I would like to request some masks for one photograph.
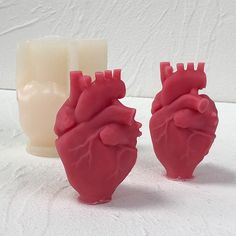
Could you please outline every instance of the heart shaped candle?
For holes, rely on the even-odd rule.
[[[120,70],[114,70],[114,72],[108,70],[103,73],[95,73],[96,80],[92,82],[90,76],[83,76],[81,72],[71,72],[71,77],[70,96],[58,112],[55,127],[55,132],[58,136],[56,143],[56,147],[65,168],[69,182],[80,195],[79,199],[83,202],[91,204],[103,203],[111,200],[112,195],[116,188],[125,178],[130,172],[136,161],[137,155],[137,151],[136,147],[137,137],[141,135],[139,129],[142,125],[134,120],[135,113],[135,109],[129,108],[121,104],[118,99],[123,98],[126,92],[125,85],[120,76]]]
[[[173,69],[168,61],[160,64],[162,86],[162,90],[156,95],[152,105],[152,116],[150,120],[150,131],[154,149],[157,157],[166,170],[167,176],[174,179],[178,178],[183,179],[191,178],[194,170],[208,152],[215,138],[215,133],[218,122],[217,110],[213,101],[206,95],[199,95],[198,90],[206,87],[206,75],[204,71],[204,63],[199,63],[195,71],[193,63],[188,63],[186,70],[183,64],[177,64],[177,71],[173,72]]]

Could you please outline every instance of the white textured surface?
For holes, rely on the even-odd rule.
[[[235,81],[236,67],[236,1],[232,0],[152,0],[148,1],[140,0],[135,1],[129,0],[79,0],[50,0],[46,1],[38,0],[0,0],[0,88],[15,88],[15,48],[18,41],[53,34],[69,37],[96,38],[104,38],[108,40],[109,46],[109,62],[110,68],[121,67],[128,86],[128,96],[153,96],[160,87],[159,76],[159,62],[169,60],[173,62],[206,61],[208,80],[208,94],[217,101],[236,101],[236,85]]]
[[[149,110],[152,99],[134,98],[127,98],[123,101],[128,105],[138,108],[137,119],[143,123],[143,135],[139,140],[138,147],[139,151],[137,164],[131,173],[114,194],[112,202],[103,205],[89,206],[77,202],[77,193],[69,186],[60,159],[41,158],[28,155],[24,149],[24,139],[17,121],[17,108],[14,92],[2,91],[0,95],[0,122],[1,126],[0,133],[0,235],[35,235],[78,235],[82,236],[99,235],[126,235],[130,236],[163,235],[169,236],[178,235],[232,236],[236,235],[236,227],[235,223],[236,215],[236,153],[235,146],[236,136],[235,129],[236,104],[216,103],[219,110],[220,121],[216,140],[209,154],[198,168],[192,181],[186,182],[170,181],[163,176],[163,170],[153,153],[148,130]]]

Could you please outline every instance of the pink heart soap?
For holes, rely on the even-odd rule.
[[[218,123],[218,117],[217,110],[213,101],[206,95],[199,95],[198,91],[206,87],[206,75],[204,71],[204,63],[199,63],[195,71],[193,63],[188,63],[186,70],[182,63],[177,64],[177,69],[174,73],[172,66],[167,62],[162,62],[160,66],[162,89],[156,96],[152,105],[152,116],[150,120],[150,131],[155,154],[166,170],[168,177],[174,179],[178,178],[183,179],[191,178],[194,170],[208,152],[215,138],[215,133]]]
[[[80,194],[79,199],[83,202],[91,204],[103,203],[111,200],[112,195],[118,185],[122,182],[132,169],[136,161],[137,155],[137,151],[136,147],[137,139],[142,133],[138,130],[142,125],[134,120],[136,110],[125,106],[118,100],[124,97],[126,92],[125,85],[121,78],[121,70],[116,70],[112,71],[108,70],[103,73],[99,72],[95,74],[96,80],[92,82],[90,76],[83,76],[81,72],[71,72],[70,96],[58,112],[54,130],[58,137],[56,141],[56,147],[65,169],[69,181],[73,188]]]

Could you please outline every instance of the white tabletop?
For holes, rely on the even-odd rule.
[[[126,105],[137,108],[137,120],[143,123],[142,130],[143,134],[138,141],[138,160],[132,172],[118,188],[113,196],[113,200],[109,203],[95,206],[81,204],[77,199],[77,194],[68,183],[60,158],[42,158],[30,155],[25,152],[25,139],[18,122],[16,97],[14,91],[0,91],[0,235],[75,235],[84,236],[97,235],[101,236],[106,235],[139,235],[165,235],[169,236],[176,235],[215,235],[236,235],[236,119],[236,104],[217,103],[220,121],[218,127],[216,140],[209,153],[198,167],[193,180],[184,182],[168,180],[164,175],[164,170],[153,153],[148,127],[150,115],[150,107],[152,99],[144,98],[127,98],[123,100]]]

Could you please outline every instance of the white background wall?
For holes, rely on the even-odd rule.
[[[123,68],[123,78],[126,82],[129,96],[152,96],[160,89],[159,74],[159,62],[168,60],[172,62],[205,61],[208,78],[208,94],[218,101],[236,101],[236,0],[230,0],[132,0],[24,0],[0,0],[0,88],[15,88],[15,51],[17,42],[26,39],[55,34],[68,37],[93,38],[106,38],[109,44],[109,68],[119,67]]]

